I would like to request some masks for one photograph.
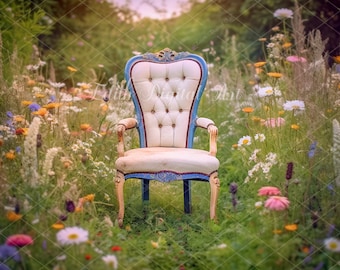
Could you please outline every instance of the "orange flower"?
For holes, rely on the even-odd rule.
[[[286,42],[281,46],[285,49],[290,48],[292,45],[292,43],[290,42]]]
[[[252,113],[254,110],[254,108],[250,107],[246,107],[242,108],[242,111],[246,113]]]
[[[20,102],[22,103],[21,104],[24,106],[28,106],[33,103],[32,101],[24,100]]]
[[[39,93],[35,93],[34,96],[37,98],[43,98],[47,95]]]
[[[333,57],[333,60],[336,62],[334,63],[340,64],[340,55],[338,56]]]
[[[80,125],[80,129],[84,131],[90,131],[92,129],[90,124],[87,124],[85,123]]]
[[[31,79],[30,78],[27,82],[27,86],[34,86],[36,84],[35,80]]]
[[[45,108],[40,108],[40,109],[32,113],[35,115],[44,116],[47,114],[47,109]]]
[[[286,112],[283,110],[281,110],[277,113],[281,116]]]
[[[87,202],[93,202],[94,200],[95,194],[89,194],[83,197],[83,199]]]
[[[297,130],[300,128],[299,125],[296,124],[292,124],[291,127],[292,129]]]
[[[15,158],[15,151],[13,150],[8,151],[10,152],[5,153],[5,157],[10,160],[14,160]]]
[[[76,72],[77,70],[77,69],[71,66],[68,66],[67,69],[72,72]]]
[[[281,78],[282,76],[282,74],[277,72],[270,72],[266,74],[270,77],[277,78]]]
[[[25,122],[25,118],[23,116],[19,115],[15,115],[13,118],[14,121],[18,123],[19,122]]]
[[[43,105],[43,108],[50,109],[58,108],[59,107],[63,104],[62,103],[58,103],[52,102],[53,103],[49,103],[45,105]]]
[[[59,222],[54,223],[52,226],[53,229],[60,230],[64,228],[65,227],[63,223],[58,221]]]
[[[261,122],[262,119],[261,118],[257,116],[254,116],[253,115],[252,120],[257,123]]]
[[[258,62],[254,63],[254,67],[258,68],[263,66],[267,63],[264,61],[260,62]]]
[[[18,214],[13,211],[8,211],[6,215],[7,219],[12,222],[19,220],[23,217],[22,216],[21,214]]]
[[[272,231],[274,232],[272,233],[277,234],[282,234],[282,230],[278,229]]]
[[[238,144],[233,144],[232,147],[233,149],[237,149],[238,148]]]
[[[298,229],[298,225],[296,224],[287,224],[286,226],[285,224],[285,229],[288,231],[296,231]]]

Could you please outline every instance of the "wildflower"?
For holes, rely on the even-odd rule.
[[[6,213],[6,217],[9,221],[13,222],[21,219],[22,217],[22,215],[18,213],[17,213],[14,211],[9,211]]]
[[[22,102],[21,100],[21,105],[24,106],[28,106],[33,103],[32,101],[24,100]]]
[[[277,78],[281,78],[282,76],[282,74],[277,72],[270,72],[266,74],[270,77]]]
[[[250,107],[246,107],[242,108],[242,111],[246,113],[252,113],[254,110],[254,108]]]
[[[10,246],[22,247],[28,245],[32,245],[34,242],[31,236],[24,234],[17,234],[9,236],[6,240],[6,244]]]
[[[254,67],[258,68],[263,66],[267,63],[263,61],[264,62],[258,62],[254,63]]]
[[[13,246],[8,245],[4,244],[2,245],[0,245],[0,262],[5,262],[6,261],[11,258],[15,261],[18,262],[22,261],[18,250]],[[4,266],[1,263],[0,264],[0,266]],[[6,269],[8,268],[3,268]],[[2,269],[1,267],[0,269]]]
[[[268,39],[264,38],[259,38],[258,41],[263,42],[264,42]]]
[[[270,96],[274,94],[274,91],[272,87],[268,86],[266,87],[262,87],[258,88],[257,93],[257,94],[259,97],[263,97]]]
[[[301,127],[300,126],[296,124],[292,124],[291,127],[292,129],[297,130]]]
[[[44,98],[45,96],[45,94],[40,93],[36,93],[33,95],[37,98]]]
[[[38,111],[41,107],[39,104],[35,103],[30,103],[28,106],[29,109],[33,112]]]
[[[308,61],[303,57],[298,56],[294,55],[290,56],[289,56],[285,59],[289,62],[294,63],[299,62],[304,63]]]
[[[294,166],[293,162],[289,162],[288,164],[287,162],[286,178],[286,180],[290,180],[292,178],[293,170],[293,166]]]
[[[85,202],[93,202],[94,200],[95,194],[89,194],[83,197],[83,198]]]
[[[113,252],[121,251],[122,249],[120,246],[116,245],[114,246],[112,246],[111,249]]]
[[[153,248],[159,248],[159,243],[151,240],[151,244]]]
[[[333,59],[336,64],[340,64],[340,55],[338,56],[334,56]]]
[[[60,89],[58,88],[62,88],[65,87],[65,83],[57,82],[55,82],[49,81],[49,83],[52,87]]]
[[[267,118],[269,119],[265,120],[264,125],[267,127],[279,127],[285,124],[285,119],[280,117],[276,118]]]
[[[81,130],[86,131],[90,131],[92,129],[90,124],[81,124],[80,127]]]
[[[300,111],[305,110],[305,105],[303,101],[297,100],[293,100],[289,101],[285,101],[287,102],[283,104],[283,109],[286,111],[300,110],[302,110]]]
[[[33,112],[34,115],[45,116],[47,113],[47,109],[45,108],[42,108],[38,109],[39,110]]]
[[[252,122],[253,121],[257,123],[261,122],[262,119],[261,118],[257,116],[253,116],[252,118]]]
[[[258,209],[262,207],[263,206],[263,202],[261,201],[257,201],[255,204],[255,208]]]
[[[277,187],[267,186],[263,186],[265,187],[261,187],[258,191],[258,195],[261,196],[267,196],[280,195],[281,193],[281,192]]]
[[[284,228],[288,231],[296,231],[298,229],[298,225],[296,224],[286,224]]]
[[[30,86],[28,87],[33,86],[36,84],[36,81],[32,79],[29,79],[27,82],[27,86]]]
[[[78,244],[83,243],[88,241],[88,231],[76,226],[74,227],[68,227],[59,231],[56,235],[57,240],[60,245],[67,245]]]
[[[287,49],[291,47],[292,45],[292,43],[290,42],[286,42],[281,46],[285,49]]]
[[[258,141],[263,142],[266,138],[264,134],[260,134],[259,133],[255,134],[254,139],[256,140],[260,140]]]
[[[265,207],[271,210],[278,211],[282,211],[288,208],[290,203],[288,199],[288,198],[281,196],[270,196],[265,202]]]
[[[75,211],[75,205],[73,201],[71,200],[66,200],[65,203],[65,207],[66,211],[71,213]]]
[[[91,88],[91,84],[83,82],[79,83],[77,83],[77,87],[78,85],[82,90],[86,90]]]
[[[279,234],[277,235],[282,234],[282,230],[278,229],[274,229],[276,230],[273,230],[273,234]]]
[[[5,153],[5,155],[6,159],[10,160],[14,160],[15,158],[15,151],[13,150],[8,151],[10,152]]]
[[[293,17],[293,11],[289,9],[285,8],[280,8],[282,9],[278,9],[274,12],[273,16],[281,20],[291,18]]]
[[[19,128],[15,130],[15,134],[18,135],[27,135],[28,131],[28,128]]]
[[[113,269],[117,269],[118,267],[118,261],[116,256],[114,255],[105,255],[107,256],[103,256],[102,259],[109,268]]]
[[[71,66],[68,66],[67,69],[71,72],[76,72],[77,70],[77,69]]]
[[[63,223],[59,221],[57,222],[53,224],[52,223],[52,228],[58,230],[64,229],[65,227]]]
[[[240,138],[238,142],[238,146],[246,145],[250,145],[251,143],[251,137],[247,135],[248,136],[242,136],[244,137]]]
[[[45,105],[43,105],[43,108],[50,109],[54,109],[59,107],[63,104],[61,103],[51,102]]]
[[[324,241],[324,245],[327,250],[335,252],[340,252],[340,240],[336,238],[332,237],[328,238],[327,237]]]

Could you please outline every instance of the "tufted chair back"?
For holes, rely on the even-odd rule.
[[[148,53],[134,57],[127,62],[125,70],[125,76],[128,81],[128,87],[135,106],[137,122],[137,126],[140,140],[140,147],[169,147],[192,148],[198,104],[205,86],[207,77],[207,67],[205,62],[201,57],[191,54],[185,52],[179,53],[174,52],[169,49],[165,49],[156,54]]]

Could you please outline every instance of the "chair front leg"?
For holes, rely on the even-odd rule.
[[[220,185],[220,183],[217,172],[211,174],[209,179],[211,191],[210,208],[210,219],[213,220],[217,221],[216,211],[217,207],[217,202]]]
[[[125,179],[124,174],[120,173],[122,172],[117,171],[116,173],[115,184],[117,197],[119,209],[118,211],[118,215],[117,219],[119,227],[123,228],[124,210],[124,187]]]

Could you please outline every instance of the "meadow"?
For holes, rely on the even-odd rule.
[[[213,43],[199,52],[209,63],[209,79],[197,114],[214,120],[219,129],[217,157],[220,161],[219,177],[221,182],[216,221],[209,220],[209,184],[196,181],[192,185],[192,215],[183,214],[182,182],[164,183],[153,181],[150,186],[150,203],[142,204],[139,180],[128,180],[125,185],[126,211],[123,229],[116,223],[117,207],[114,183],[115,171],[114,162],[117,157],[116,123],[121,119],[134,116],[134,109],[124,79],[114,74],[103,80],[104,67],[89,68],[90,72],[68,65],[63,72],[66,79],[53,81],[54,68],[40,56],[39,49],[35,48],[29,64],[20,70],[13,68],[11,84],[2,88],[1,105],[5,112],[0,125],[0,206],[0,269],[153,269],[265,269],[340,269],[340,195],[340,112],[340,56],[332,57],[332,65],[327,65],[330,56],[324,53],[325,44],[317,30],[301,37],[302,19],[298,9],[292,10],[279,8],[272,14],[279,26],[268,30],[269,37],[256,40],[263,52],[263,60],[229,67],[220,63]],[[197,129],[194,147],[207,149],[209,139],[205,132]],[[135,129],[126,133],[126,148],[138,147],[138,137]],[[226,43],[224,49],[231,55],[237,54],[237,41]],[[13,66],[20,61],[13,56]]]

